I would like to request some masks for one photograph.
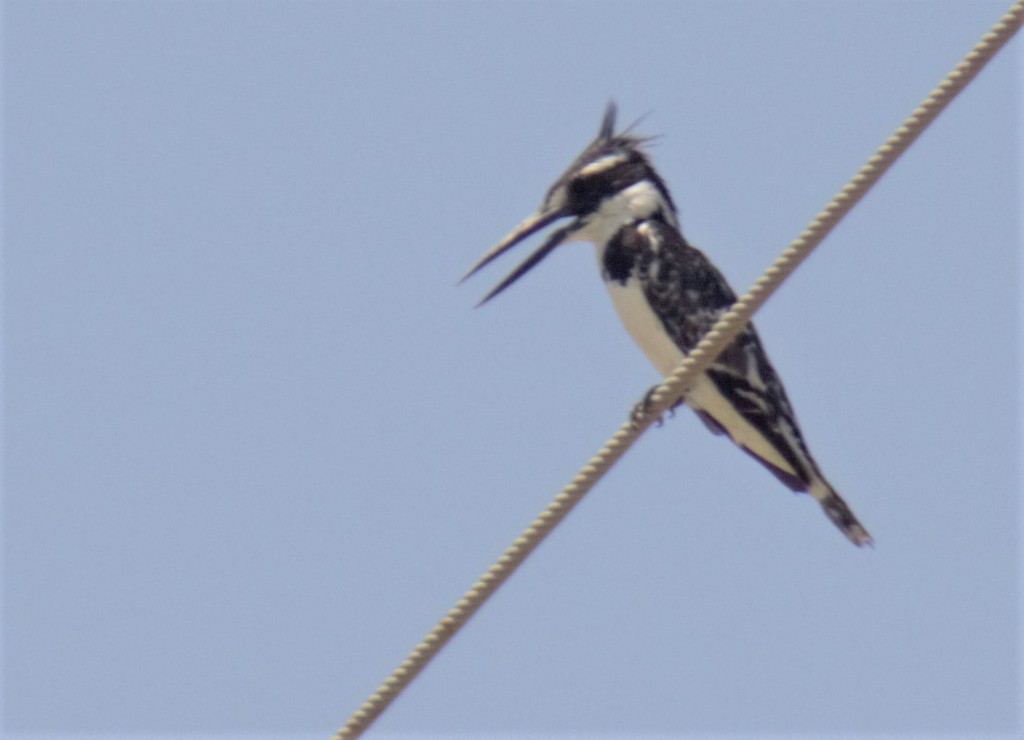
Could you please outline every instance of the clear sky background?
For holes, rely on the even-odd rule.
[[[459,288],[461,273],[539,203],[546,189],[591,138],[610,97],[641,134],[662,134],[650,151],[680,206],[684,231],[743,291],[1006,9],[1008,2],[115,2],[6,2],[3,7],[3,730],[132,738],[161,732],[321,738],[333,733],[609,436],[657,376],[617,321],[587,245],[566,245],[491,305],[472,307],[531,247],[527,245]],[[1020,38],[989,66],[756,318],[818,461],[876,538],[875,550],[852,548],[809,498],[796,496],[686,410],[649,432],[378,722],[379,734],[792,735],[796,733],[1012,735],[1020,724],[1019,630]]]

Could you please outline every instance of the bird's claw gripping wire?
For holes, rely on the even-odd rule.
[[[650,388],[645,394],[642,400],[633,407],[630,415],[630,419],[634,427],[638,427],[643,419],[649,415],[653,405],[652,398],[661,386],[655,385]],[[684,398],[680,397],[667,410],[669,417],[674,417],[676,409],[680,406],[685,404]],[[660,414],[655,421],[656,426],[662,426],[664,423],[664,414]]]

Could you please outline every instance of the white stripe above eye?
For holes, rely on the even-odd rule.
[[[610,169],[627,160],[627,155],[620,153],[615,153],[601,158],[591,163],[580,170],[579,174],[585,176],[596,174]]]

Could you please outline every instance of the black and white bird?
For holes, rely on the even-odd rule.
[[[598,135],[548,191],[539,210],[514,229],[467,273],[464,280],[534,233],[562,219],[568,219],[480,302],[488,301],[517,280],[563,242],[586,241],[594,243],[602,275],[623,325],[662,375],[667,377],[736,300],[735,294],[719,270],[682,236],[675,205],[662,177],[656,172],[642,148],[647,139],[631,135],[629,130],[615,134],[616,106],[611,102],[606,111]],[[872,542],[871,537],[842,498],[821,473],[806,444],[782,384],[764,350],[755,328],[749,324],[677,402],[691,407],[713,433],[728,435],[735,444],[758,460],[793,491],[811,493],[837,527],[858,547]]]

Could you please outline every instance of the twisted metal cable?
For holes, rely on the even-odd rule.
[[[583,468],[414,649],[404,661],[331,739],[346,740],[360,736],[519,566],[654,421],[660,417],[746,325],[752,316],[943,110],[1013,36],[1024,21],[1024,0],[1018,0],[897,130],[753,285],[729,310],[649,399],[647,414],[642,419],[624,424],[595,456]]]

